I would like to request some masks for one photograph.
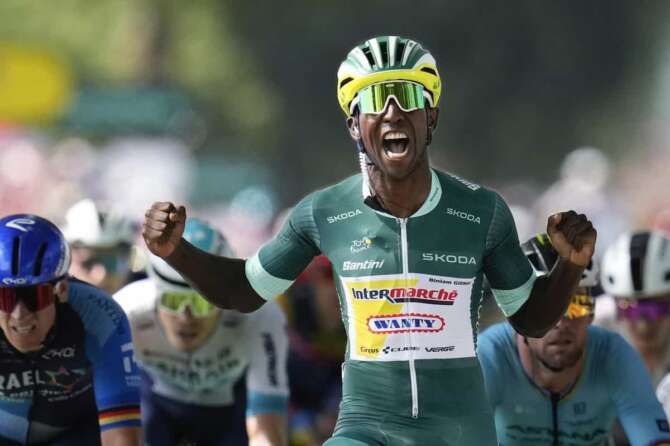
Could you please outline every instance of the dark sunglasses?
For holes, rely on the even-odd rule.
[[[31,286],[19,287],[0,287],[0,311],[11,313],[19,301],[23,302],[27,309],[31,312],[37,312],[47,307],[55,302],[55,283],[50,282]]]

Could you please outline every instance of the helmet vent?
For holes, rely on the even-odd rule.
[[[352,77],[348,77],[344,79],[340,82],[340,88],[341,88],[345,85],[354,80],[353,79]]]
[[[670,281],[670,271],[666,271],[664,278],[665,281],[668,282]]]
[[[38,276],[41,274],[42,266],[43,261],[47,247],[47,243],[42,243],[38,251],[35,262],[33,270],[33,274],[34,276]]]
[[[104,213],[100,212],[97,213],[98,219],[98,221],[100,228],[104,228],[105,227],[105,223],[106,217]]]
[[[609,283],[613,285],[615,282],[615,280],[613,276],[611,275],[609,275],[608,278]]]
[[[376,64],[373,56],[369,47],[366,46],[362,48],[362,50],[368,61],[370,65],[371,66],[375,66]]]
[[[638,257],[633,257],[635,258],[631,258],[631,271],[633,286],[635,291],[642,291],[643,288],[642,283],[642,259]]]
[[[426,72],[431,74],[437,76],[437,72],[433,69],[429,67],[422,67],[420,71]]]
[[[638,233],[633,235],[630,242],[630,264],[633,286],[635,291],[642,291],[643,287],[643,279],[642,277],[649,239],[650,234],[647,231],[642,233]]]
[[[396,59],[395,64],[400,64],[402,60],[404,52],[406,45],[406,41],[404,40],[400,40],[398,44],[397,49],[395,55],[396,55]]]
[[[15,276],[19,274],[20,256],[20,237],[15,237],[13,241],[12,256],[12,262],[11,266],[12,274]]]
[[[379,43],[382,61],[382,65],[384,66],[388,66],[389,64],[389,59],[388,46],[387,42],[383,41],[379,42]]]

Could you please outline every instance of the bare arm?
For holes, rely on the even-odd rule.
[[[541,338],[555,325],[565,312],[580,278],[584,268],[559,258],[550,275],[537,278],[529,297],[522,307],[509,318],[509,322],[519,334],[529,337]]]
[[[241,259],[234,259],[213,255],[196,248],[182,238],[174,251],[165,260],[174,268],[196,289],[213,304],[224,309],[233,309],[243,312],[253,312],[264,304],[265,300],[254,291],[246,277],[245,270],[245,261]]]
[[[269,413],[247,417],[246,421],[246,425],[250,446],[284,446],[288,444],[287,429],[287,416],[282,414]]]
[[[108,430],[101,433],[101,440],[102,446],[139,446],[143,444],[142,437],[142,430],[138,427],[121,427]]]
[[[594,252],[597,233],[588,219],[582,214],[577,214],[573,211],[553,215],[548,219],[547,232],[551,238],[552,244],[559,254],[559,258],[549,276],[537,278],[529,297],[522,307],[508,319],[517,332],[528,337],[542,337],[555,325],[565,312],[568,306],[570,299],[578,284],[584,269],[589,263]]]
[[[211,302],[218,307],[246,312],[254,311],[264,304],[265,300],[254,291],[246,277],[244,260],[228,258],[207,253],[196,248],[182,238],[186,220],[186,212],[183,206],[177,208],[171,202],[156,202],[145,214],[142,234],[148,247],[152,253],[162,258],[181,274],[189,283]]]

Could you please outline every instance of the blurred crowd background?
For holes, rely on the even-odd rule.
[[[63,0],[56,2],[4,0],[0,3],[0,215],[33,211],[62,225],[67,208],[82,198],[91,198],[140,222],[145,209],[156,199],[186,204],[190,212],[220,227],[239,256],[249,256],[275,231],[290,206],[307,193],[357,171],[356,156],[334,94],[337,65],[353,45],[376,34],[401,34],[422,41],[436,57],[444,86],[438,130],[430,151],[434,165],[500,191],[512,207],[522,240],[544,229],[549,212],[571,208],[587,213],[599,231],[598,254],[620,231],[670,225],[670,30],[670,3],[661,0],[643,2],[513,0],[504,2],[427,0],[416,3],[393,0],[360,2],[338,1],[241,2],[204,0],[189,3],[157,0]],[[293,390],[294,443],[308,444],[321,429],[328,434],[339,399],[339,364],[343,355],[344,337],[328,266],[317,261],[282,301],[291,321],[293,380],[313,387]],[[299,377],[315,363],[322,364],[323,376]],[[484,312],[484,324],[499,317],[494,308]]]

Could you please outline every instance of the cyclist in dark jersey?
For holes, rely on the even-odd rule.
[[[515,328],[528,336],[542,336],[565,312],[572,290],[592,256],[597,234],[585,216],[568,211],[549,217],[547,230],[561,257],[550,275],[537,279],[521,249],[509,208],[498,194],[464,179],[430,168],[428,148],[437,122],[441,83],[433,56],[415,41],[394,36],[376,37],[353,48],[338,71],[338,98],[359,153],[362,173],[309,195],[296,206],[281,232],[247,261],[204,254],[182,240],[186,209],[169,202],[154,203],[145,216],[143,235],[150,250],[166,260],[216,305],[252,312],[272,297],[284,291],[317,254],[324,253],[333,265],[348,342],[339,419],[329,446],[340,444],[430,444],[479,445],[496,444],[493,421],[475,351],[475,338],[482,279],[485,274],[494,289],[496,300]]]
[[[0,218],[0,445],[45,444],[61,446],[96,445],[135,446],[140,444],[139,378],[133,356],[130,329],[123,310],[102,290],[66,276],[70,261],[69,247],[59,230],[50,222],[38,216],[21,214]]]

